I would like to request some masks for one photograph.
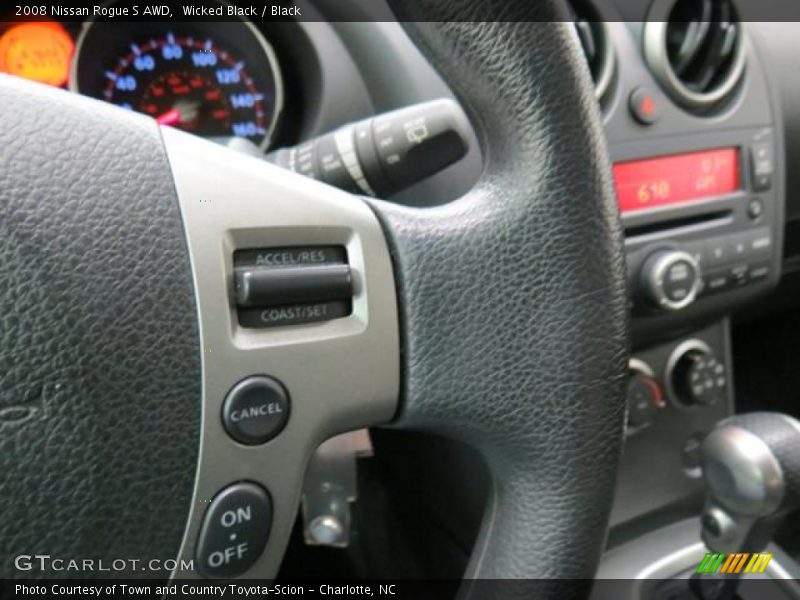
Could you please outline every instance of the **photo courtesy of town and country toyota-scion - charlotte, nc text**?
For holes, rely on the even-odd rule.
[[[312,596],[396,596],[399,592],[398,585],[389,583],[374,585],[340,585],[322,584],[304,585],[274,584],[270,585],[252,584],[183,584],[155,585],[144,582],[138,582],[134,584],[95,584],[91,585],[73,584],[39,584],[33,585],[15,584],[15,592],[17,596],[59,596],[74,597],[85,596],[104,597],[117,596],[186,597],[229,597],[234,598],[268,596],[286,596],[290,597],[308,594]]]
[[[173,3],[169,5],[149,4],[76,6],[66,4],[14,5],[14,15],[18,17],[91,18],[113,19],[117,18],[122,19],[136,17],[171,18],[181,17],[192,18],[223,17],[243,17],[257,19],[264,19],[270,17],[303,17],[302,12],[299,6],[270,4],[258,5],[240,5],[236,6],[228,4],[210,5],[178,4]]]

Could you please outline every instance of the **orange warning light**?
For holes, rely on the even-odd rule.
[[[73,40],[59,23],[45,22],[29,22],[13,26],[0,35],[0,72],[11,74],[55,86],[61,86],[68,80],[70,63],[74,49]]]

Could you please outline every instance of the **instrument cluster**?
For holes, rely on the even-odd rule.
[[[254,24],[244,19],[224,22],[139,23],[87,22],[78,25],[41,21],[0,24],[0,71],[60,87],[151,116],[158,122],[209,138],[237,137],[247,139],[263,150],[268,148],[281,115],[284,101],[284,84],[276,54],[271,44]]]

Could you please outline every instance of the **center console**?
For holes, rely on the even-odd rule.
[[[693,331],[691,335],[637,350],[630,364],[631,376],[628,389],[628,428],[612,514],[612,525],[622,524],[656,511],[693,500],[692,510],[699,511],[702,501],[703,485],[697,463],[699,443],[718,421],[733,413],[733,386],[728,322],[723,320]]]
[[[735,85],[723,99],[706,108],[689,108],[659,77],[653,61],[669,59],[650,58],[641,45],[651,40],[653,23],[616,23],[607,24],[617,60],[615,94],[605,102],[606,128],[624,230],[636,340],[654,339],[696,321],[723,314],[774,286],[779,278],[784,206],[783,142],[779,107],[754,41],[746,35],[746,24],[741,24],[744,66]],[[640,118],[644,106],[649,111],[647,119]]]
[[[578,31],[591,65],[603,114],[625,239],[633,348],[629,369],[627,432],[611,518],[611,536],[597,577],[627,588],[613,591],[614,598],[683,598],[689,587],[675,580],[688,579],[708,552],[700,538],[699,518],[706,493],[699,462],[700,443],[719,421],[735,413],[735,401],[729,315],[777,286],[781,273],[785,196],[784,147],[780,105],[767,64],[759,54],[759,41],[747,23],[737,21],[737,0],[713,0],[708,4],[679,0],[594,2],[574,0]],[[780,579],[800,576],[796,562],[772,545],[775,560],[761,578]],[[777,586],[774,597],[800,598],[800,588]],[[711,6],[711,14],[693,14],[701,6]],[[600,597],[610,597],[607,588],[599,584]],[[703,23],[704,28],[691,29],[692,21]]]
[[[628,428],[612,516],[612,527],[682,507],[689,513],[702,504],[703,487],[695,460],[698,441],[721,419],[735,411],[728,315],[773,288],[780,278],[784,205],[783,135],[779,107],[765,66],[746,24],[721,18],[721,12],[706,18],[709,36],[725,36],[730,45],[713,58],[704,56],[702,44],[694,48],[696,56],[682,56],[695,3],[678,0],[660,0],[638,4],[636,16],[630,3],[617,0],[616,7],[627,12],[622,19],[608,3],[575,2],[579,13],[595,26],[583,29],[583,37],[593,33],[591,46],[600,58],[595,80],[604,84],[599,94],[625,238],[633,344],[628,399]],[[714,9],[736,15],[734,0],[713,0]],[[599,30],[591,14],[605,23]]]

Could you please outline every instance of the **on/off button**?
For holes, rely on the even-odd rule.
[[[206,511],[195,551],[197,570],[207,577],[216,578],[233,577],[243,574],[257,561],[264,549],[269,537],[272,521],[272,501],[268,492],[261,486],[253,482],[245,481],[232,484],[217,494]]]
[[[275,379],[264,376],[252,376],[236,384],[230,391],[224,401],[222,415],[223,425],[230,436],[238,442],[249,445],[262,444],[274,438],[285,426],[289,417],[290,403],[288,394],[283,386]]]

